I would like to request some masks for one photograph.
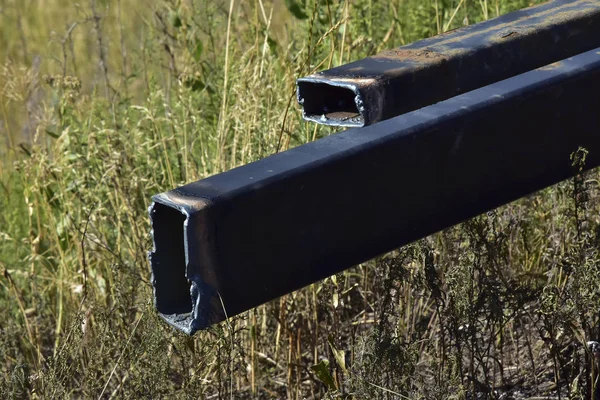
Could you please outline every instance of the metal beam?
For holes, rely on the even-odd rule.
[[[570,154],[582,145],[589,151],[586,168],[596,167],[600,162],[600,48],[569,59],[531,71],[378,124],[337,134],[156,196],[149,210],[153,227],[154,249],[150,254],[156,307],[166,321],[188,334],[379,255],[565,179],[571,175]]]
[[[555,0],[539,6],[518,11],[481,23],[456,30],[303,78],[297,80],[298,101],[303,107],[303,116],[307,120],[323,124],[356,127],[367,125],[396,116],[580,53],[600,46],[600,0]]]

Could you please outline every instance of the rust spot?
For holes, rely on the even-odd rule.
[[[361,72],[365,70],[364,66],[359,66],[355,67],[348,69],[348,72],[356,73]]]
[[[563,67],[563,61],[559,61],[539,68],[537,69],[539,70],[554,70]]]
[[[448,59],[448,55],[427,49],[420,49],[416,50],[410,49],[399,48],[385,51],[372,57],[374,59],[401,60],[409,60],[421,63],[436,63]]]
[[[358,113],[346,111],[338,111],[336,112],[326,113],[325,116],[329,119],[341,121],[345,121],[353,119],[360,118],[360,114]]]

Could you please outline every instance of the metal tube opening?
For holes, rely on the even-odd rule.
[[[364,126],[364,119],[361,108],[362,101],[358,89],[354,86],[333,82],[313,81],[309,79],[302,79],[297,81],[298,99],[299,103],[303,105],[303,115],[305,119],[323,124],[336,126],[359,127]]]
[[[190,289],[191,285],[186,276],[185,238],[184,234],[186,215],[174,208],[159,203],[153,202],[149,210],[153,230],[154,250],[149,254],[152,268],[155,303],[158,312],[164,316],[175,315],[182,317],[189,315],[193,308],[190,296]]]

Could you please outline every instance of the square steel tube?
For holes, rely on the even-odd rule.
[[[553,0],[544,4],[510,13],[488,21],[455,30],[302,78],[297,80],[297,98],[303,109],[304,119],[322,124],[355,127],[369,125],[449,98],[501,80],[595,48],[600,46],[600,0]]]

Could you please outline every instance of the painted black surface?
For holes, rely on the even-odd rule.
[[[154,276],[170,276],[165,270],[180,271],[184,268],[213,289],[221,297],[212,303],[211,317],[203,319],[205,326],[244,311],[379,255],[565,179],[571,175],[570,154],[582,146],[589,151],[586,168],[596,167],[600,160],[600,48],[561,62],[519,75],[410,113],[367,127],[345,131],[154,197],[154,201],[187,213],[187,266],[168,266],[162,254],[160,266],[153,263]],[[191,334],[201,326],[184,315],[183,330]],[[160,237],[155,223],[155,246],[160,249]],[[180,317],[165,315],[166,320]]]

